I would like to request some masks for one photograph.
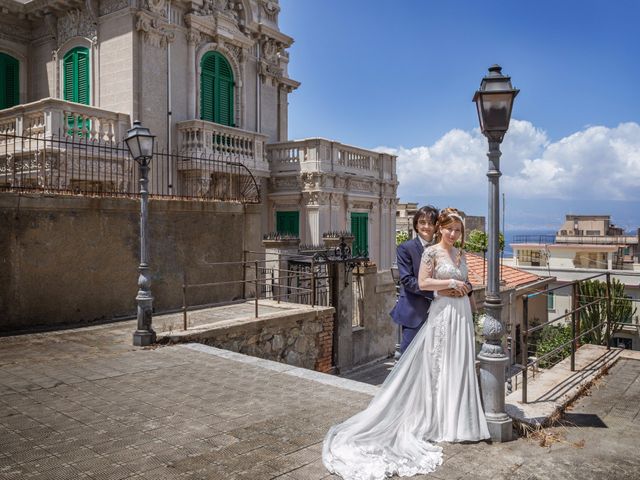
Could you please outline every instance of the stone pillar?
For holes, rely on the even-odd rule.
[[[333,340],[333,363],[337,374],[348,371],[353,367],[353,345],[352,334],[353,298],[351,272],[347,273],[347,265],[342,262],[329,263],[329,272],[332,304],[335,310],[334,317]],[[341,238],[322,238],[326,248],[334,249],[340,244]],[[350,248],[353,241],[353,237],[342,237]]]
[[[196,62],[195,47],[201,40],[200,33],[191,30],[187,35],[187,41],[188,45],[187,54],[187,62],[188,66],[187,73],[187,86],[186,90],[187,94],[187,120],[192,120],[196,118]]]

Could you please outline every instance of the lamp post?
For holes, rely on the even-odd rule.
[[[141,125],[141,121],[135,120],[132,128],[127,133],[125,140],[128,150],[139,166],[140,188],[140,259],[138,283],[139,290],[136,297],[137,305],[137,329],[133,335],[133,346],[147,346],[156,342],[156,334],[152,327],[152,309],[153,297],[151,296],[149,266],[148,262],[149,242],[147,221],[148,217],[148,174],[150,161],[152,157],[155,136],[151,135],[149,130]]]
[[[478,357],[480,364],[480,379],[483,402],[491,439],[502,442],[512,440],[512,422],[505,412],[505,371],[509,361],[502,347],[502,338],[505,330],[501,320],[502,305],[499,288],[499,211],[500,145],[509,126],[513,102],[519,90],[512,88],[510,77],[502,75],[500,66],[494,65],[489,68],[489,74],[483,78],[480,88],[474,95],[473,100],[476,104],[481,130],[488,140],[489,144],[488,158],[490,163],[487,175],[489,182],[488,217],[489,232],[488,237],[488,269],[485,301],[484,305],[486,314],[483,329],[484,342]]]

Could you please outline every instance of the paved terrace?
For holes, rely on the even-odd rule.
[[[364,408],[377,387],[195,344],[141,349],[130,346],[134,322],[39,334],[0,338],[0,478],[5,479],[247,479],[312,480],[334,478],[325,471],[320,461],[322,439],[329,426]],[[621,358],[587,395],[575,404],[565,424],[529,439],[524,438],[505,444],[445,444],[445,464],[433,474],[415,479],[637,479],[640,468],[637,446],[640,439],[640,361]]]

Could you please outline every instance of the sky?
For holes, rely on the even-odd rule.
[[[290,51],[289,76],[303,84],[289,96],[289,139],[320,137],[397,155],[398,193],[401,202],[431,203],[438,207],[455,206],[472,215],[487,215],[487,142],[479,130],[473,95],[490,65],[498,63],[520,91],[514,103],[511,125],[502,145],[501,176],[506,230],[557,230],[567,214],[612,214],[612,222],[634,232],[640,225],[640,2],[635,0],[537,0],[532,2],[512,0],[280,0],[280,30],[296,40]]]

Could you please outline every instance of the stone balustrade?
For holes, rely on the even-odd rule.
[[[0,111],[0,135],[49,138],[54,137],[73,137],[108,143],[121,142],[130,126],[129,114],[119,113],[90,106],[53,98],[46,98],[35,102],[19,105]],[[0,143],[9,140],[0,137]]]
[[[177,127],[179,134],[179,144],[180,154],[193,158],[209,159],[240,162],[250,169],[254,175],[264,173],[265,177],[268,173],[268,165],[264,155],[267,136],[259,133],[248,131],[203,120],[189,120],[177,123]]]
[[[323,172],[346,173],[392,181],[396,181],[395,168],[396,157],[392,155],[343,144],[320,138],[305,139],[305,140],[276,143],[267,145],[267,156],[272,173],[285,173],[294,171],[305,172]]]

